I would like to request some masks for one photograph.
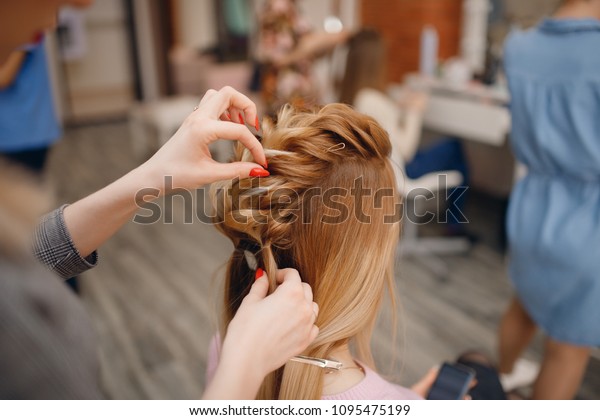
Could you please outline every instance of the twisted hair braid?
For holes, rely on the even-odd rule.
[[[357,112],[347,105],[332,104],[311,112],[300,112],[288,106],[283,108],[276,123],[264,123],[263,145],[268,156],[270,177],[259,179],[245,179],[220,183],[213,186],[213,195],[217,212],[217,228],[231,240],[236,248],[228,263],[224,299],[223,332],[231,320],[254,280],[254,272],[246,262],[244,251],[254,253],[258,263],[269,275],[271,293],[275,288],[275,274],[278,267],[290,267],[298,270],[303,280],[311,285],[315,299],[320,308],[317,324],[321,333],[304,354],[313,357],[327,357],[335,348],[353,341],[363,362],[373,365],[369,342],[385,287],[393,292],[393,265],[395,245],[399,236],[399,219],[386,223],[386,216],[396,214],[399,202],[393,170],[389,159],[391,146],[387,133],[371,118]],[[319,368],[290,362],[281,369],[269,375],[261,387],[259,398],[272,399],[321,399],[324,372]],[[234,158],[238,160],[251,160],[250,153],[239,147]],[[357,193],[357,181],[362,189]]]

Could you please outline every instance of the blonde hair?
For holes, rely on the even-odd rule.
[[[327,358],[333,350],[351,342],[357,350],[359,359],[374,368],[370,347],[370,340],[386,286],[393,300],[393,266],[395,246],[399,237],[399,217],[395,217],[400,201],[390,160],[391,145],[387,133],[371,118],[357,112],[347,105],[331,104],[312,112],[299,112],[288,106],[281,111],[276,125],[265,123],[263,145],[267,152],[271,176],[263,179],[246,179],[214,185],[213,197],[216,201],[218,229],[231,239],[236,248],[228,263],[226,275],[222,332],[226,329],[254,280],[254,272],[247,263],[243,252],[250,250],[255,253],[259,266],[265,269],[269,277],[271,293],[275,288],[275,273],[278,267],[290,267],[298,270],[303,281],[311,285],[315,300],[321,308],[316,323],[320,329],[320,334],[302,355]],[[288,361],[285,366],[266,377],[257,397],[264,399],[321,399],[324,373],[320,368]],[[327,206],[315,199],[315,191],[323,192],[323,196],[336,194],[335,206]],[[248,152],[238,148],[236,159],[250,160]],[[367,193],[361,194],[356,191],[356,182],[360,182]],[[363,217],[350,213],[360,211]]]

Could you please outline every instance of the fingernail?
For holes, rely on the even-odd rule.
[[[240,114],[239,116],[239,120],[242,125],[245,125],[245,123],[243,118]]]
[[[258,130],[260,129],[258,116],[256,116],[255,123],[255,124],[256,131],[260,131]]]
[[[266,177],[270,175],[270,174],[267,170],[260,168],[255,168],[251,170],[249,176],[252,177]]]
[[[264,272],[265,271],[261,268],[259,268],[256,270],[255,277],[255,281],[259,279],[259,278],[263,276]]]

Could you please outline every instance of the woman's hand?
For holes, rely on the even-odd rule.
[[[232,88],[226,87],[217,92],[213,90],[208,91],[196,110],[190,110],[190,115],[171,139],[148,161],[105,188],[67,207],[64,212],[66,226],[74,244],[81,256],[86,257],[99,247],[129,221],[138,209],[138,201],[147,195],[154,199],[169,192],[166,188],[167,177],[171,177],[170,187],[193,190],[215,181],[238,177],[243,178],[251,176],[267,176],[268,172],[260,166],[267,165],[264,151],[260,143],[244,124],[228,121],[229,116],[234,121],[251,121],[258,129],[258,120],[255,104],[246,97]],[[246,146],[259,164],[249,162],[219,163],[212,159],[208,145],[219,139],[237,140]]]
[[[430,369],[425,376],[421,378],[418,382],[411,387],[411,390],[417,394],[425,399],[436,378],[439,371],[439,367],[435,366]]]
[[[435,366],[430,369],[424,377],[411,387],[411,390],[425,399],[427,396],[436,379],[439,372],[439,366]],[[470,389],[477,385],[477,380],[474,378],[469,387]],[[471,400],[471,396],[467,394],[464,398],[466,400]]]
[[[254,399],[266,374],[284,365],[289,359],[305,350],[318,334],[319,330],[314,324],[318,313],[318,305],[313,302],[312,291],[309,285],[301,282],[298,272],[292,269],[278,270],[277,281],[281,284],[272,295],[267,296],[268,282],[266,274],[256,280],[250,292],[244,299],[234,318],[230,323],[221,350],[219,363],[213,380],[203,396],[206,399]]]
[[[263,148],[260,143],[247,127],[246,122],[259,131],[259,123],[255,104],[243,94],[230,87],[225,87],[218,91],[210,90],[204,96],[197,109],[193,110],[176,133],[151,159],[138,169],[146,175],[145,177],[152,185],[140,186],[158,188],[164,194],[165,177],[172,177],[172,187],[194,190],[214,181],[237,178],[246,178],[250,176],[265,176],[269,174],[264,169],[267,165]],[[212,160],[208,145],[220,139],[240,141],[251,153],[257,163],[245,162],[221,163]]]

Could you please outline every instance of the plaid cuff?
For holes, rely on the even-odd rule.
[[[81,257],[78,251],[75,247],[65,224],[63,211],[67,204],[46,215],[36,229],[34,235],[34,242],[33,246],[35,256],[45,265],[62,278],[67,279],[78,275],[96,266],[98,259],[98,253],[95,251],[86,258]]]

